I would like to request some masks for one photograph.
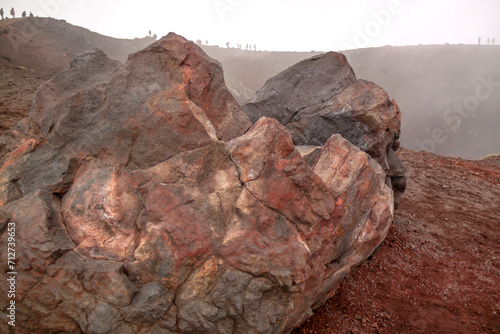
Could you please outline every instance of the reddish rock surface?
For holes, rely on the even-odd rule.
[[[0,223],[2,255],[7,248],[6,225],[15,222],[17,237],[16,266],[19,288],[16,292],[16,332],[155,333],[272,333],[287,332],[300,325],[320,305],[331,296],[344,276],[367,258],[385,237],[393,219],[393,196],[385,181],[385,171],[375,160],[339,135],[332,136],[313,158],[295,147],[286,128],[274,119],[262,117],[253,126],[224,85],[220,64],[206,56],[199,47],[174,34],[169,35],[134,55],[123,65],[94,49],[78,56],[68,69],[42,85],[35,95],[29,117],[10,130],[3,139],[0,173]],[[8,331],[6,317],[2,315],[2,331]],[[6,285],[0,285],[0,294],[7,295]],[[7,300],[1,300],[0,307],[5,310]],[[0,279],[5,281],[7,275],[2,271]]]

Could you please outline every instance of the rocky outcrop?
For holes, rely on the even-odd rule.
[[[398,141],[401,124],[401,115],[397,103],[389,98],[386,92],[374,83],[356,79],[355,75],[344,55],[332,51],[323,55],[316,56],[302,61],[273,77],[243,107],[252,122],[263,116],[271,117],[280,121],[290,133],[296,145],[304,145],[323,146],[333,134],[340,134],[347,140],[372,156],[385,169],[389,183],[395,192],[397,205],[406,185],[403,165],[394,152],[400,146]]]
[[[18,124],[1,143],[5,152],[0,169],[0,249],[3,255],[8,245],[8,226],[15,225],[16,317],[16,332],[153,333],[273,333],[288,332],[299,325],[334,292],[340,281],[352,268],[366,259],[383,240],[392,221],[393,193],[385,182],[385,171],[373,158],[339,135],[330,136],[322,147],[295,147],[289,132],[275,119],[262,117],[252,124],[225,87],[220,64],[207,57],[197,46],[174,34],[169,35],[132,56],[123,66],[96,49],[80,55],[68,69],[44,84],[36,93],[29,118]],[[3,314],[0,326],[5,333],[9,329]],[[7,284],[1,284],[0,294],[7,296]],[[4,311],[9,300],[3,298],[0,305]],[[3,269],[0,280],[7,278]]]

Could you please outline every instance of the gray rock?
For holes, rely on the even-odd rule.
[[[94,334],[106,334],[111,332],[118,326],[117,321],[119,317],[119,311],[108,304],[103,302],[99,302],[96,307],[89,316],[89,325],[88,332]]]

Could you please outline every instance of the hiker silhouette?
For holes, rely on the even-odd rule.
[[[29,17],[32,18],[34,17],[33,13],[30,11]]]
[[[2,21],[4,18],[4,13],[3,8],[0,8],[0,14]]]
[[[22,17],[25,18],[27,14],[26,11],[23,11],[22,13]]]
[[[15,11],[13,7],[12,7],[10,11],[11,16],[14,18],[15,18]]]

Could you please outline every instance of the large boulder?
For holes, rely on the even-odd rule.
[[[347,140],[372,156],[384,169],[388,178],[388,183],[397,195],[396,207],[406,186],[406,182],[403,165],[394,152],[400,146],[398,141],[401,124],[401,114],[396,101],[390,100],[386,92],[374,83],[356,79],[354,72],[344,55],[332,51],[302,61],[273,77],[242,107],[253,122],[263,116],[275,118],[283,124],[291,135],[296,145],[323,146],[333,134],[340,134]]]
[[[200,48],[177,35],[171,34],[132,56],[122,65],[106,57],[101,51],[92,50],[76,58],[71,67],[44,84],[36,93],[29,118],[24,120],[3,139],[1,149],[7,152],[0,160],[0,251],[6,260],[11,226],[15,226],[16,316],[16,333],[70,332],[75,333],[278,333],[291,331],[311,315],[313,310],[333,295],[341,279],[374,251],[386,236],[393,214],[393,193],[385,183],[386,173],[379,163],[340,135],[330,136],[322,147],[295,147],[288,129],[273,118],[260,117],[253,125],[225,87],[220,64],[206,56]],[[3,333],[10,330],[4,313],[0,325]],[[0,299],[0,308],[5,311],[10,299]],[[0,284],[0,294],[7,297],[7,284]],[[2,269],[0,279],[5,282],[8,276]]]

